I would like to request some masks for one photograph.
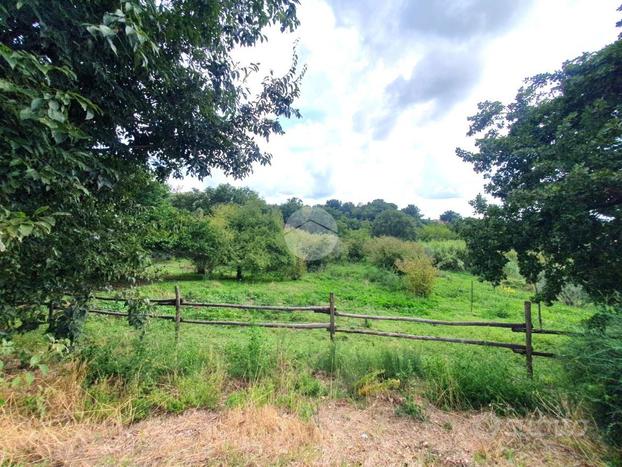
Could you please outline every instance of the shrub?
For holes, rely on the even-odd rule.
[[[465,271],[466,253],[466,245],[464,241],[460,240],[446,240],[442,241],[434,240],[436,241],[425,242],[423,245],[427,254],[432,257],[435,267],[442,270],[461,271]]]
[[[410,259],[398,259],[396,262],[397,269],[404,274],[404,279],[407,289],[419,296],[427,297],[431,294],[437,274],[437,270],[434,266],[431,259],[425,255]]]
[[[563,286],[558,296],[558,300],[567,305],[572,306],[581,306],[585,305],[589,303],[589,297],[581,286],[568,283]]]
[[[453,240],[458,239],[457,233],[452,230],[446,225],[441,223],[436,222],[432,222],[424,225],[417,230],[417,238],[422,241],[443,240]]]
[[[586,396],[594,412],[595,419],[609,440],[618,446],[622,445],[622,366],[622,309],[614,310],[603,310],[595,315],[585,323],[585,333],[568,343],[567,351],[566,368],[569,374],[571,383],[576,389],[575,393],[582,394]]]
[[[347,251],[347,259],[353,262],[357,262],[362,261],[365,257],[365,244],[370,238],[367,232],[363,230],[356,230],[348,233],[344,241],[345,247],[344,249]]]
[[[421,256],[425,256],[425,252],[422,246],[413,242],[405,241],[392,237],[379,237],[370,240],[365,243],[365,251],[366,255],[371,262],[376,265],[383,268],[396,270],[396,261],[413,258]]]

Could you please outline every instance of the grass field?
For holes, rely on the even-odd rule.
[[[537,409],[558,412],[565,408],[564,375],[557,361],[543,358],[535,358],[535,378],[531,382],[526,376],[524,358],[508,350],[338,333],[333,345],[326,330],[294,330],[182,325],[179,346],[174,346],[174,326],[171,322],[154,320],[148,323],[144,337],[128,326],[126,320],[91,315],[87,323],[85,337],[80,346],[83,358],[89,361],[89,378],[94,386],[103,385],[93,399],[94,404],[110,403],[119,384],[132,387],[133,398],[126,417],[131,420],[140,419],[154,410],[177,411],[194,406],[237,405],[247,401],[276,403],[306,416],[311,415],[318,396],[362,398],[375,393],[397,391],[406,396],[423,396],[440,407],[465,409],[491,406],[501,412],[523,412]],[[307,273],[301,280],[276,282],[262,280],[239,282],[230,279],[204,280],[193,273],[189,263],[174,261],[160,265],[164,275],[160,281],[140,286],[141,294],[152,299],[174,297],[174,286],[179,285],[182,297],[189,301],[275,305],[326,305],[330,291],[335,293],[338,311],[414,316],[451,320],[488,320],[518,322],[523,321],[523,302],[530,297],[528,291],[506,286],[494,287],[474,280],[474,311],[470,312],[470,290],[473,277],[465,273],[442,272],[432,296],[419,299],[403,289],[398,277],[367,264],[331,264],[321,271]],[[358,320],[338,318],[338,325],[409,333],[522,343],[525,335],[498,328],[439,327],[412,323]],[[321,314],[183,308],[183,316],[205,319],[314,322],[327,321],[328,316]],[[543,307],[544,326],[550,329],[572,330],[593,311],[556,304],[552,307]],[[536,350],[562,352],[565,337],[536,335],[534,341]],[[123,310],[123,304],[104,303],[97,306]],[[173,308],[158,307],[158,312],[174,313]]]
[[[14,433],[6,459],[29,462],[36,458],[59,460],[93,430],[111,431],[110,423],[118,427],[160,414],[179,413],[191,408],[212,409],[228,427],[227,417],[247,417],[241,414],[280,410],[279,424],[290,415],[315,427],[355,419],[374,427],[359,411],[331,405],[345,400],[362,410],[380,410],[385,430],[425,428],[433,441],[433,430],[465,424],[455,411],[484,409],[481,414],[494,412],[504,416],[530,415],[518,429],[521,434],[535,413],[579,420],[581,395],[572,394],[560,361],[536,357],[533,381],[526,376],[524,357],[504,349],[338,333],[332,343],[328,331],[229,327],[182,324],[179,343],[175,344],[174,322],[151,319],[141,331],[130,327],[126,319],[91,314],[74,352],[43,373],[36,371],[31,385],[3,385],[0,425],[27,430]],[[152,298],[172,298],[177,284],[184,299],[194,301],[272,305],[327,305],[330,291],[334,293],[339,311],[423,317],[450,320],[523,321],[523,303],[531,295],[518,280],[496,289],[466,273],[441,272],[431,297],[420,299],[405,290],[398,276],[367,264],[331,264],[321,271],[311,272],[294,281],[247,280],[239,283],[224,274],[218,279],[205,280],[193,273],[191,265],[180,260],[158,264],[159,279],[137,287],[141,296]],[[400,322],[366,321],[338,318],[338,325],[409,333],[522,343],[525,335],[501,328],[445,327]],[[183,317],[221,320],[327,322],[327,314],[182,308]],[[542,308],[545,329],[573,330],[595,310],[558,305]],[[571,435],[554,436],[549,443],[589,463],[603,454],[601,448],[574,428]],[[534,349],[562,353],[568,337],[534,335]],[[16,337],[17,346],[35,353],[46,345],[42,330]],[[520,436],[512,435],[490,459],[505,459],[508,445],[521,445]],[[25,443],[40,436],[59,452],[39,454],[41,444]],[[468,437],[468,425],[451,435],[446,448],[451,449],[458,438]],[[490,427],[504,422],[492,418],[481,427],[480,436],[489,436]],[[123,303],[97,302],[96,307],[124,311]],[[538,428],[532,437],[537,454],[542,455]],[[345,411],[341,419],[332,421],[330,410]],[[191,415],[174,422],[184,426],[194,420]],[[157,307],[157,312],[174,314],[174,307]],[[474,284],[473,312],[469,301],[472,280]],[[157,417],[144,421],[156,428],[160,422]],[[109,446],[108,442],[93,440],[91,446]],[[148,455],[158,456],[155,445]],[[481,448],[470,446],[466,452],[474,452]],[[556,447],[546,455],[558,456]],[[101,292],[116,295],[124,290]],[[253,459],[257,451],[251,450],[248,459]],[[384,442],[398,442],[389,436]],[[227,460],[230,450],[222,451]],[[395,414],[387,420],[387,411]],[[398,420],[411,420],[405,425]]]

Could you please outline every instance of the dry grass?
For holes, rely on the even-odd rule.
[[[306,422],[291,414],[269,405],[260,407],[250,406],[222,411],[193,410],[180,415],[154,417],[128,427],[112,423],[95,424],[84,421],[69,421],[60,425],[33,419],[18,422],[6,416],[0,418],[4,462],[27,463],[39,462],[55,465],[99,465],[103,464],[150,465],[265,465],[269,464],[312,465],[470,465],[477,463],[487,465],[600,465],[601,448],[593,443],[580,422],[533,415],[527,418],[501,418],[490,412],[459,413],[442,411],[424,403],[427,420],[422,422],[394,415],[395,404],[379,400],[359,408],[347,402],[325,402],[313,420]]]
[[[252,407],[240,408],[218,413],[209,411],[190,411],[178,416],[164,416],[138,423],[128,428],[107,424],[97,426],[85,423],[71,424],[56,428],[31,425],[16,427],[1,426],[3,433],[14,432],[1,441],[5,451],[3,461],[23,463],[43,462],[55,465],[99,465],[103,464],[156,465],[191,465],[224,464],[261,465],[276,463],[310,464],[316,455],[316,445],[319,438],[319,431],[317,427],[292,415],[280,412],[271,405],[258,408]]]
[[[221,411],[194,410],[173,416],[157,416],[127,427],[124,413],[132,402],[119,399],[109,406],[88,404],[91,396],[84,389],[85,368],[74,363],[56,366],[48,375],[38,374],[32,385],[15,390],[4,384],[0,397],[6,401],[0,412],[0,464],[95,465],[109,464],[148,465],[255,465],[278,464],[311,465],[404,465],[470,465],[474,463],[489,465],[600,465],[604,451],[590,435],[591,424],[582,422],[576,417],[569,419],[533,415],[525,418],[500,417],[489,411],[469,412],[448,412],[440,410],[422,400],[416,401],[425,410],[425,422],[395,415],[395,400],[369,399],[363,408],[348,402],[325,399],[312,421],[304,421],[292,413],[271,405],[257,405],[252,398],[242,407]],[[99,384],[114,384],[108,380]]]

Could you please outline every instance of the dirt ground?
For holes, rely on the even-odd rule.
[[[8,462],[79,466],[88,465],[319,465],[446,465],[451,466],[474,465],[599,465],[595,447],[583,431],[580,423],[543,417],[517,418],[501,418],[490,412],[459,413],[442,411],[430,406],[425,407],[426,421],[419,421],[394,415],[394,405],[380,400],[360,408],[348,402],[326,401],[312,420],[303,421],[272,406],[254,407],[216,412],[200,410],[186,412],[180,415],[155,417],[128,427],[76,423],[68,425],[37,426],[27,423],[17,427],[0,424],[1,466]]]

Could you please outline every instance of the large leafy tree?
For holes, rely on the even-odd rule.
[[[169,0],[66,0],[8,0],[0,3],[0,217],[0,318],[3,328],[24,320],[24,313],[16,308],[19,302],[59,299],[67,292],[86,296],[93,287],[134,276],[141,266],[136,217],[155,203],[139,196],[154,176],[161,178],[189,174],[204,178],[215,168],[237,177],[248,175],[254,164],[268,164],[271,156],[259,149],[256,139],[282,131],[278,118],[299,115],[292,105],[300,90],[295,58],[291,69],[284,77],[266,76],[257,95],[252,95],[246,82],[258,67],[242,68],[231,59],[231,50],[264,40],[263,28],[276,24],[283,30],[296,28],[296,0]]]
[[[489,203],[481,196],[473,204],[481,218],[465,221],[464,231],[472,256],[473,267],[485,278],[497,282],[502,278],[506,252],[513,248],[517,253],[521,273],[533,284],[543,275],[547,284],[539,295],[546,300],[553,300],[565,282],[580,284],[597,301],[611,301],[622,291],[622,41],[618,41],[595,53],[585,54],[564,64],[560,71],[535,76],[527,81],[512,104],[505,106],[498,102],[481,102],[478,114],[470,118],[469,136],[477,136],[475,152],[457,149],[457,154],[488,180],[486,190],[497,202]]]
[[[415,222],[411,216],[401,211],[395,210],[386,210],[379,214],[372,223],[372,235],[377,237],[382,236],[390,236],[408,240],[414,240],[416,236],[416,229]]]

